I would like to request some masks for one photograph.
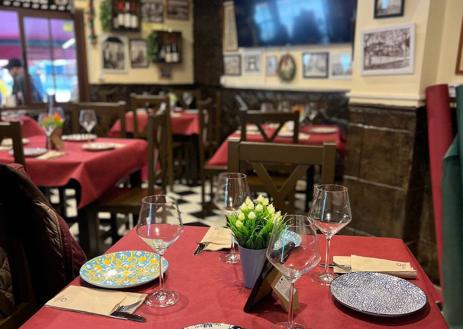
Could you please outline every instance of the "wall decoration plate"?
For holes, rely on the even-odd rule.
[[[284,54],[286,55],[281,56],[278,66],[278,68],[277,73],[280,79],[285,82],[289,82],[293,80],[295,76],[296,72],[296,63],[294,57],[289,54]]]
[[[301,236],[295,232],[293,231],[288,230],[283,232],[280,238],[274,245],[274,250],[276,250],[282,248],[280,247],[285,245],[289,242],[293,242],[297,248],[301,243]]]
[[[105,254],[94,258],[86,262],[80,269],[80,275],[83,280],[91,284],[99,287],[116,289],[133,287],[142,285],[155,279],[159,276],[159,256],[152,252],[132,250]],[[162,268],[164,273],[168,267],[168,261],[162,257]]]
[[[246,329],[243,327],[228,324],[220,323],[202,323],[204,324],[199,324],[191,326],[185,327],[184,329],[209,329]]]
[[[423,290],[411,283],[403,279],[386,274],[371,272],[354,272],[339,276],[330,284],[330,290],[335,300],[347,307],[361,313],[384,317],[395,317],[408,315],[416,312],[422,309],[427,303],[427,298]]]

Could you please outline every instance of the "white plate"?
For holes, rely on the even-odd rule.
[[[114,143],[100,142],[96,142],[94,143],[87,143],[82,145],[82,149],[86,150],[87,151],[102,151],[111,150],[117,147],[116,146]]]
[[[338,129],[337,127],[311,127],[309,130],[310,133],[325,134],[330,134],[335,133],[339,130]]]
[[[62,138],[64,141],[77,142],[91,141],[96,139],[97,137],[96,135],[92,134],[73,134],[69,135],[63,135]]]
[[[220,323],[202,323],[204,324],[199,324],[191,326],[185,327],[184,329],[209,329],[246,329],[243,327],[228,324]]]
[[[48,152],[49,151],[45,148],[24,148],[23,151],[25,157],[37,157],[44,154]],[[13,150],[10,150],[8,154],[13,155]]]
[[[12,147],[13,143],[11,138],[7,138],[3,139],[0,145],[0,146],[5,147]],[[25,145],[29,143],[29,139],[25,138],[23,138],[22,141],[23,145]]]

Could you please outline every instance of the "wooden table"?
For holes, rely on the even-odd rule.
[[[152,309],[144,304],[136,313],[147,317],[147,323],[138,323],[85,314],[71,312],[43,307],[22,328],[46,328],[50,329],[99,328],[137,328],[176,329],[195,324],[207,322],[222,322],[238,325],[249,329],[270,328],[273,323],[287,320],[287,314],[270,298],[265,301],[251,314],[243,313],[243,307],[251,290],[243,288],[241,269],[239,264],[235,265],[227,264],[220,261],[218,252],[204,252],[198,256],[193,256],[193,250],[206,232],[206,228],[194,227],[185,227],[183,235],[170,247],[165,256],[169,263],[165,282],[167,288],[176,290],[181,296],[178,305],[163,309]],[[428,297],[428,306],[414,315],[402,318],[381,318],[363,315],[349,310],[335,303],[330,295],[328,287],[322,286],[311,279],[310,275],[303,276],[296,284],[299,294],[300,309],[295,312],[295,320],[311,328],[384,328],[392,326],[396,328],[431,328],[436,329],[447,328],[446,323],[434,301],[434,287],[403,241],[398,239],[344,236],[334,236],[332,243],[332,255],[358,255],[385,258],[401,261],[410,261],[412,266],[416,268],[418,273],[417,279],[410,281],[424,290]],[[149,250],[148,246],[137,237],[135,230],[131,232],[110,249],[109,252],[124,250]],[[155,283],[131,289],[132,291],[149,292]],[[85,285],[78,277],[70,284],[77,285]],[[324,253],[323,238],[321,238],[321,253]]]

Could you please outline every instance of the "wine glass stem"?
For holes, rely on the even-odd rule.
[[[288,322],[291,326],[293,323],[293,303],[294,287],[294,283],[292,280],[290,287],[289,303],[288,312]]]
[[[331,240],[331,238],[327,237],[326,238],[326,245],[325,256],[324,273],[326,274],[328,273],[329,259],[329,252]]]
[[[51,136],[51,134],[47,134],[47,149],[50,150],[52,149]]]
[[[236,247],[235,244],[235,240],[232,234],[231,239],[231,243],[230,254],[235,255],[236,252],[235,247]]]
[[[160,291],[163,290],[163,279],[162,262],[162,254],[158,254],[159,256],[159,285],[159,289]]]

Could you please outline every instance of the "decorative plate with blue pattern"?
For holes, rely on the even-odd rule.
[[[159,277],[159,256],[152,252],[133,250],[131,251],[123,251],[101,255],[86,262],[80,269],[80,275],[83,280],[91,284],[99,287],[116,289],[133,287],[142,285]],[[163,272],[165,272],[168,266],[168,261],[162,257],[162,264]]]

